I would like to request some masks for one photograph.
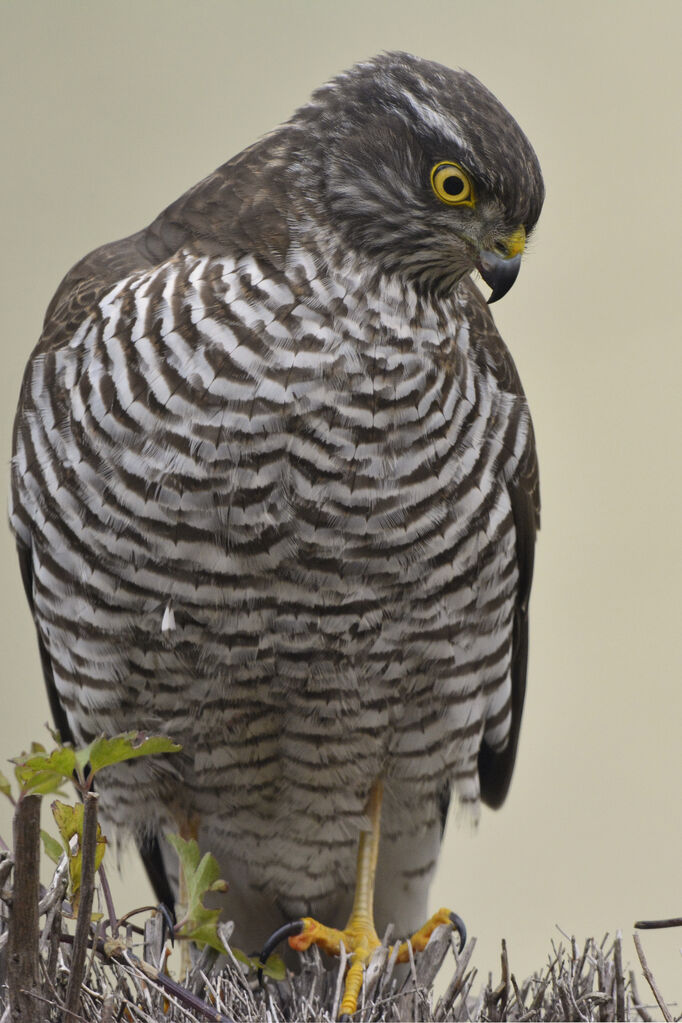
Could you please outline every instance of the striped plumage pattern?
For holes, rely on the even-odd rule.
[[[27,368],[15,429],[11,514],[55,713],[62,732],[80,741],[133,728],[167,733],[184,745],[182,756],[123,765],[101,781],[102,805],[111,828],[154,835],[193,815],[200,821],[200,843],[215,853],[232,888],[225,904],[246,942],[255,942],[286,917],[307,911],[340,921],[352,888],[357,835],[371,783],[382,774],[386,783],[377,916],[408,928],[423,909],[451,785],[464,803],[501,802],[511,775],[525,680],[526,616],[538,506],[537,469],[528,409],[512,361],[468,272],[454,209],[438,209],[411,184],[428,131],[468,155],[477,138],[466,127],[494,114],[513,148],[492,158],[482,141],[492,197],[481,204],[482,231],[536,222],[543,195],[531,148],[505,110],[473,78],[403,55],[386,55],[326,85],[292,120],[189,191],[143,232],[93,252],[70,272],[49,307],[43,335]],[[375,154],[352,171],[353,147],[382,148],[382,129],[394,140],[382,168]],[[434,102],[444,81],[460,86],[451,112]],[[396,149],[404,172],[390,177]],[[353,187],[333,185],[346,170]]]

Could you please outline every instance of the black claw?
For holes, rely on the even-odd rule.
[[[460,939],[460,954],[462,951],[466,943],[467,937],[466,927],[463,921],[459,915],[453,912],[450,915],[450,919],[454,929],[458,932]]]
[[[162,945],[165,941],[167,936],[170,937],[171,945],[174,948],[174,936],[175,919],[174,914],[170,908],[164,903],[160,903],[157,907],[157,911],[161,915],[164,925],[162,933]]]
[[[258,981],[260,986],[263,987],[263,973],[262,968],[270,955],[281,942],[288,937],[300,934],[303,930],[304,926],[304,921],[300,919],[285,924],[276,930],[266,941],[260,953],[259,958],[260,967],[257,972]]]

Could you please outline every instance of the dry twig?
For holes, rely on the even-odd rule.
[[[65,860],[60,862],[53,881],[39,902],[44,922],[38,940],[38,971],[32,998],[24,980],[19,990],[29,992],[30,1015],[15,1019],[34,1022],[42,1010],[44,1019],[66,1018],[66,1005],[81,1023],[111,1023],[124,1018],[130,1023],[196,1023],[200,1020],[246,1023],[283,1023],[287,1020],[300,1020],[304,1023],[331,1023],[337,1013],[345,965],[342,961],[327,969],[316,950],[302,956],[300,973],[288,973],[282,982],[268,981],[262,991],[229,948],[230,926],[221,924],[219,934],[226,946],[226,956],[216,962],[213,952],[198,954],[184,984],[174,980],[158,968],[164,964],[161,917],[149,919],[144,928],[144,959],[132,953],[133,929],[125,923],[130,913],[123,915],[119,940],[91,928],[84,928],[85,944],[77,953],[78,936],[64,932]],[[563,1020],[650,1020],[650,1015],[641,1003],[633,973],[624,974],[622,936],[596,944],[591,938],[580,947],[572,937],[554,947],[545,968],[519,984],[511,968],[511,950],[503,943],[498,980],[491,976],[481,992],[474,962],[475,938],[459,953],[456,937],[445,930],[435,932],[425,953],[414,957],[406,967],[399,966],[385,948],[378,950],[365,977],[357,1018],[368,1023],[390,1023],[407,1018],[428,1023],[453,1023],[458,1020],[540,1023]],[[441,963],[452,975],[444,995],[433,1005],[432,984]],[[667,1020],[672,1017],[653,980],[640,945],[638,952],[645,975]],[[80,1008],[73,1009],[63,991],[80,974]],[[0,904],[13,911],[17,895],[6,888],[0,890]],[[84,881],[87,902],[88,855],[86,850]],[[0,987],[0,1015],[7,1004]],[[33,889],[34,909],[37,898],[37,882]],[[9,946],[0,955],[8,962]],[[0,1023],[11,1023],[8,1011]]]
[[[672,1023],[673,1018],[657,986],[654,976],[650,969],[638,934],[634,934],[633,937],[637,952],[642,968],[643,973],[662,1012],[665,1020]]]

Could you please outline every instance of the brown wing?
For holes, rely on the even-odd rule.
[[[501,806],[508,792],[515,761],[526,687],[528,643],[528,610],[533,571],[536,533],[540,525],[540,499],[538,463],[534,436],[531,422],[524,453],[516,477],[507,485],[512,507],[516,537],[516,557],[518,569],[518,583],[512,645],[511,678],[512,682],[511,712],[512,717],[509,741],[503,750],[495,751],[483,740],[479,753],[478,766],[482,801],[494,809]],[[525,397],[518,373],[512,357],[497,330],[488,308],[473,282],[468,283],[470,331],[480,342],[483,357],[497,379],[501,389],[511,394]]]

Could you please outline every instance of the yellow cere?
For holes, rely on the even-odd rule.
[[[524,252],[526,237],[526,232],[524,226],[520,226],[504,240],[508,255],[508,258],[512,258]]]
[[[457,163],[450,161],[439,161],[432,169],[430,178],[433,191],[440,200],[449,205],[464,205],[473,206],[475,202],[473,184],[467,172]]]

